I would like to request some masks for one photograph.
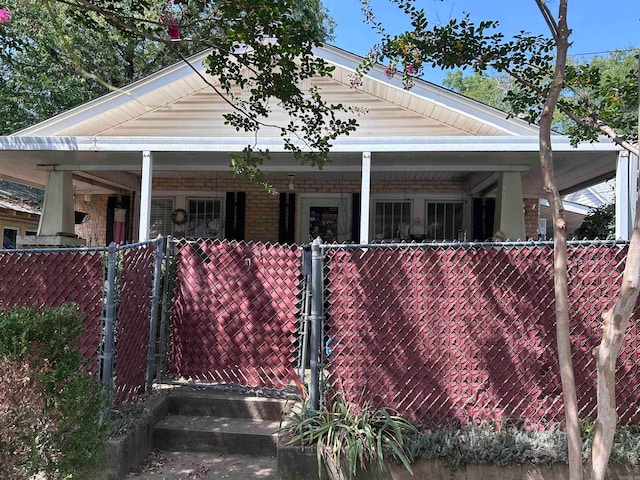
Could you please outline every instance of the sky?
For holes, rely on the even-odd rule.
[[[568,7],[568,22],[572,32],[572,45],[568,53],[579,59],[589,58],[597,53],[640,46],[640,0],[610,0],[604,7],[602,0],[571,0]],[[509,37],[523,30],[535,34],[548,34],[548,30],[534,0],[417,0],[416,5],[425,9],[429,21],[433,23],[445,23],[451,18],[461,18],[464,13],[469,13],[473,21],[496,20],[500,22],[499,30]],[[333,44],[350,52],[364,56],[378,38],[370,26],[364,23],[359,0],[322,0],[337,24]],[[388,0],[370,0],[374,11],[390,33],[397,33],[405,30],[410,26],[404,13],[394,4]],[[439,84],[447,73],[433,70],[425,73],[424,79]],[[556,14],[559,0],[548,0],[549,7]]]

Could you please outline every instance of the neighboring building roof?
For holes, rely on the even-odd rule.
[[[564,199],[569,202],[589,208],[598,208],[605,205],[611,204],[615,202],[615,182],[610,181],[606,182],[602,182],[593,186],[565,196]]]
[[[41,190],[2,180],[0,180],[0,208],[3,208],[31,214],[40,214],[42,205],[43,191]]]

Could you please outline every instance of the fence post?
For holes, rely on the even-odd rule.
[[[115,292],[117,256],[117,250],[116,245],[113,241],[108,248],[107,273],[106,298],[103,321],[104,326],[102,356],[103,360],[102,366],[103,404],[103,419],[104,421],[113,403],[113,377],[114,355],[114,338],[115,330],[114,326],[116,317],[116,305]]]
[[[303,278],[302,282],[303,286],[301,316],[301,326],[302,348],[299,355],[299,377],[304,383],[309,346],[309,333],[311,294],[311,278],[312,272],[311,261],[311,246],[304,246],[302,256],[302,274]]]
[[[170,294],[169,289],[171,285],[170,282],[170,278],[173,273],[173,238],[169,234],[166,241],[165,268],[165,273],[163,283],[162,308],[160,324],[160,335],[158,343],[158,360],[157,365],[156,378],[161,379],[163,376],[163,365],[165,361],[166,334],[167,322],[170,308],[169,305]]]
[[[311,374],[309,390],[310,398],[310,406],[312,410],[319,410],[319,367],[321,351],[322,335],[322,326],[324,318],[323,291],[324,287],[323,282],[324,256],[320,246],[322,242],[322,238],[318,237],[312,242],[312,297],[311,314],[310,365]]]
[[[149,328],[147,364],[146,377],[146,391],[148,395],[151,391],[153,382],[154,365],[156,353],[156,349],[158,310],[162,273],[163,249],[162,250],[163,243],[161,234],[156,238],[156,250],[154,270],[154,279],[151,302],[151,308]]]

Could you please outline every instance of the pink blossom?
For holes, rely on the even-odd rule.
[[[4,24],[5,23],[9,20],[10,16],[10,12],[4,9],[0,9],[0,24]]]
[[[363,84],[362,80],[362,76],[358,75],[356,75],[352,77],[350,82],[352,88],[357,88],[362,86]]]
[[[159,18],[159,24],[165,25],[167,33],[172,39],[176,39],[180,38],[180,29],[178,25],[178,21],[173,12],[165,11]]]
[[[385,68],[384,72],[386,77],[387,76],[388,78],[392,78],[395,74],[397,72],[397,68],[395,64],[390,64]]]
[[[167,32],[169,36],[173,39],[177,39],[180,38],[180,30],[179,26],[175,23],[173,23],[167,26]]]
[[[407,73],[410,75],[414,74],[415,72],[413,64],[409,64],[407,67]]]

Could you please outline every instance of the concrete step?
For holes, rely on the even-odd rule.
[[[218,452],[232,454],[242,454],[256,456],[266,455],[271,456],[276,455],[276,445],[277,431],[281,425],[280,421],[270,421],[220,417],[177,415],[170,415],[155,424],[153,438],[154,448],[165,451]]]
[[[282,419],[285,411],[293,402],[289,400],[249,396],[236,393],[221,392],[201,389],[178,389],[167,396],[169,414],[178,415],[235,418],[241,418],[257,420],[265,420],[278,421]]]

